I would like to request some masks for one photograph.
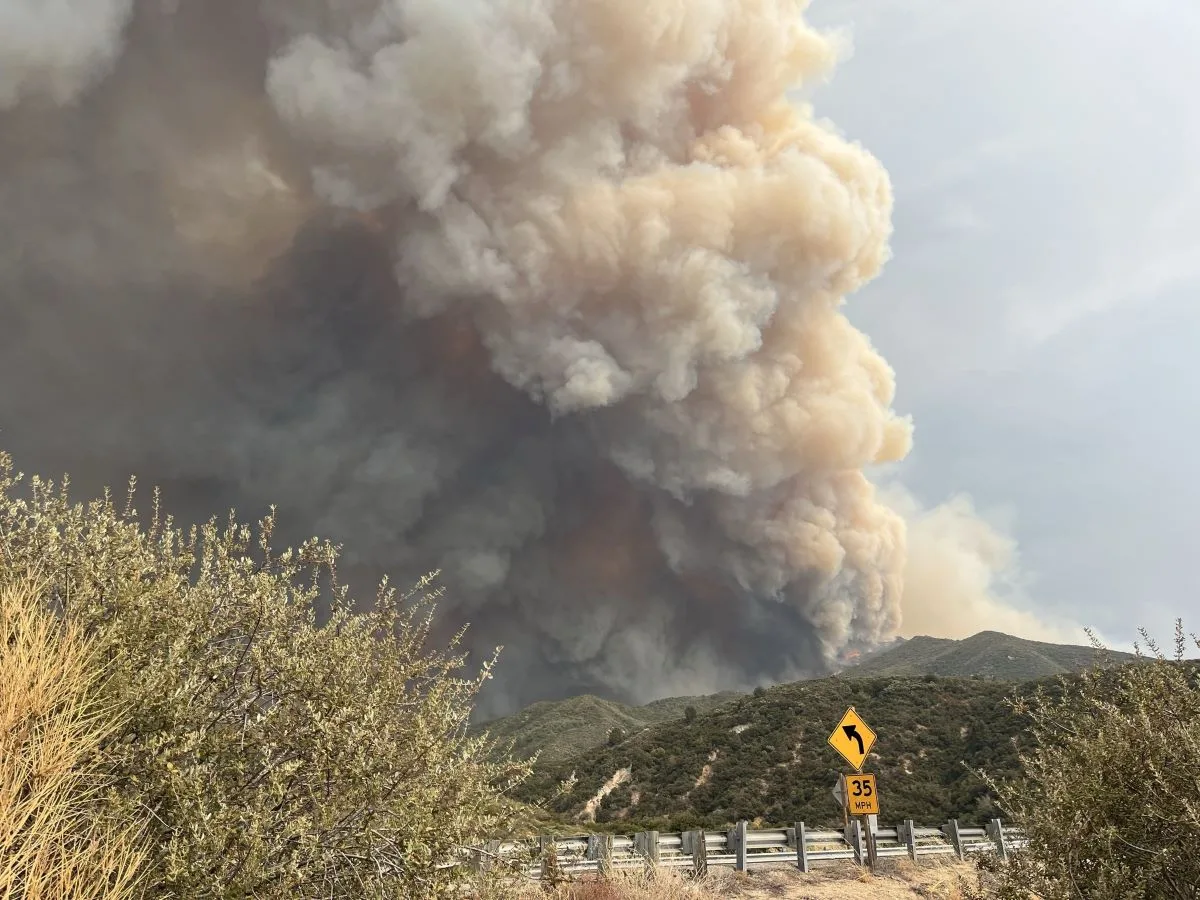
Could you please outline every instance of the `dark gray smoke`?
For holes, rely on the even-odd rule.
[[[840,299],[878,271],[886,256],[892,198],[882,166],[786,100],[786,89],[823,76],[835,47],[802,21],[803,4],[784,0],[131,0],[19,1],[0,10],[0,437],[26,469],[69,472],[90,491],[134,473],[165,488],[168,507],[199,518],[234,505],[247,517],[275,501],[295,537],[318,533],[346,543],[351,573],[400,581],[437,566],[447,573],[447,623],[471,622],[475,646],[507,646],[487,711],[589,688],[632,699],[737,687],[823,670],[842,651],[891,637],[898,629],[906,554],[904,520],[879,501],[863,470],[907,453],[911,426],[891,413],[892,371],[839,311]]]

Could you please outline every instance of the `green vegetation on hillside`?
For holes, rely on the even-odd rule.
[[[513,741],[513,758],[526,759],[540,751],[539,763],[560,762],[605,742],[613,728],[619,728],[626,737],[654,724],[684,718],[690,706],[700,715],[744,695],[734,692],[726,692],[707,696],[666,698],[641,706],[630,706],[591,695],[584,695],[562,700],[535,703],[518,713],[477,726],[475,732],[487,731],[500,746]]]
[[[1088,646],[1052,644],[1028,640],[997,632],[986,631],[962,640],[957,640],[918,636],[887,650],[864,659],[861,663],[846,669],[842,674],[852,677],[907,676],[935,675],[949,677],[978,677],[1014,681],[1034,680],[1062,674],[1079,672],[1107,661],[1113,663],[1133,661],[1134,655],[1109,651],[1103,652]]]
[[[839,673],[843,678],[914,677],[933,675],[942,677],[985,678],[1006,681],[1027,681],[1076,672],[1106,662],[1126,662],[1135,658],[1130,654],[1110,652],[1105,655],[1091,647],[1042,643],[995,632],[982,632],[964,640],[919,636],[877,651]],[[485,730],[502,744],[512,740],[514,757],[527,758],[540,751],[540,764],[558,763],[605,743],[612,729],[617,728],[627,737],[653,725],[685,717],[689,705],[700,715],[746,695],[734,691],[707,696],[666,698],[637,708],[591,695],[536,703],[517,713],[475,727],[476,734]]]
[[[573,820],[616,772],[629,767],[631,776],[599,802],[594,827],[721,828],[741,818],[781,825],[800,820],[816,825],[840,825],[841,815],[830,793],[840,773],[848,769],[825,741],[847,706],[855,706],[880,736],[865,768],[878,775],[884,820],[938,822],[954,817],[977,822],[997,815],[984,782],[970,770],[982,768],[1002,778],[1016,775],[1018,752],[1025,744],[1024,724],[1004,701],[1014,687],[1002,681],[937,678],[847,678],[839,676],[781,686],[724,705],[689,722],[677,720],[654,726],[614,747],[597,747],[557,765],[541,766],[524,790],[544,793],[572,771],[579,781],[552,809]]]

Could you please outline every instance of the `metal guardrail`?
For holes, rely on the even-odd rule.
[[[1002,857],[1027,843],[1021,831],[994,819],[984,827],[963,827],[954,819],[942,826],[924,827],[907,820],[894,827],[880,827],[872,820],[870,836],[857,819],[844,830],[809,830],[802,821],[790,828],[752,830],[744,820],[725,832],[696,830],[678,833],[641,832],[631,837],[602,834],[544,836],[525,841],[491,842],[484,850],[471,853],[470,865],[487,868],[500,862],[515,866],[532,878],[540,878],[551,866],[566,876],[658,867],[689,870],[702,875],[709,867],[730,866],[741,872],[761,865],[793,865],[806,872],[823,863],[849,861],[864,865],[868,858],[867,840],[873,840],[877,859],[905,857],[915,860],[941,855],[962,858],[991,851]]]

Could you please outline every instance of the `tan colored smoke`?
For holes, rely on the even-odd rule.
[[[903,632],[906,636],[919,635],[964,638],[984,630],[994,630],[1036,640],[1078,642],[1087,640],[1083,630],[1063,622],[1054,623],[1020,606],[1026,600],[1016,541],[977,513],[970,499],[963,494],[931,509],[923,508],[911,494],[899,487],[889,486],[885,498],[908,522],[908,552],[904,576]]]
[[[282,117],[313,148],[315,185],[330,203],[367,207],[396,200],[411,206],[395,236],[396,272],[413,307],[426,316],[457,308],[472,317],[500,373],[560,416],[592,413],[603,452],[634,482],[682,502],[663,505],[659,539],[677,571],[721,569],[746,591],[802,606],[832,646],[889,635],[898,626],[904,532],[896,515],[876,500],[862,468],[902,457],[910,444],[910,425],[891,411],[893,372],[838,310],[844,296],[878,273],[886,257],[892,199],[885,170],[866,151],[845,141],[784,97],[788,89],[825,76],[835,58],[835,46],[802,21],[803,2],[592,0],[405,4],[402,15],[385,22],[376,3],[360,3],[318,31],[303,29],[272,63],[266,83]]]

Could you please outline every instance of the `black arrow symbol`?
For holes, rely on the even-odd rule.
[[[847,737],[856,741],[859,749],[859,753],[865,755],[865,749],[863,739],[858,733],[855,724],[843,725],[843,730]]]

